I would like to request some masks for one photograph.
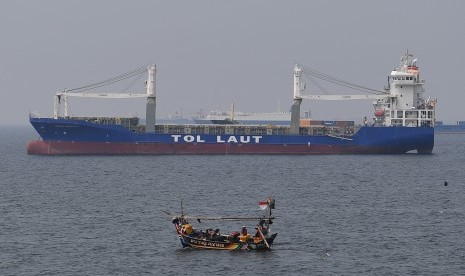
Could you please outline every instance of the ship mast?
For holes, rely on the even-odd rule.
[[[234,105],[234,101],[232,101],[231,106],[231,123],[234,123],[234,114],[235,116],[234,111],[235,113]]]
[[[155,131],[156,108],[156,104],[155,83],[155,79],[156,69],[155,64],[153,64],[148,68],[147,93],[146,116],[146,132],[154,133]]]
[[[300,107],[302,102],[303,84],[301,80],[302,70],[298,64],[296,64],[294,68],[294,101],[292,106],[291,107],[291,120],[290,133],[293,134],[299,134],[300,122]]]

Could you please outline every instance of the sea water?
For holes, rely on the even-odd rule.
[[[30,156],[26,154],[26,141],[38,138],[31,127],[1,127],[0,133],[0,275],[285,275],[456,275],[465,273],[465,135],[438,134],[435,138],[435,147],[432,155],[403,154],[397,155],[241,156],[103,156],[60,157]],[[191,215],[214,216],[260,216],[258,202],[269,197],[276,198],[275,220],[271,230],[279,233],[270,252],[230,252],[183,249],[169,216],[163,212],[179,213],[182,200],[184,212]],[[219,228],[223,234],[238,230],[246,225],[252,233],[256,222],[193,221],[195,228]]]

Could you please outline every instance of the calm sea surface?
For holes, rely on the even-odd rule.
[[[31,127],[0,127],[0,275],[284,275],[465,275],[465,135],[437,134],[434,154],[297,156],[186,156],[58,157],[27,156],[25,148],[26,141],[37,138]],[[225,252],[182,249],[170,218],[160,210],[179,212],[181,198],[186,212],[193,215],[260,215],[258,202],[270,196],[276,199],[275,221],[272,231],[279,233],[272,252]],[[224,232],[239,230],[243,223],[202,222],[201,228],[219,228]],[[254,223],[244,224],[253,229]]]

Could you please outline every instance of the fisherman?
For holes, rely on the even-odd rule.
[[[221,230],[217,229],[216,230],[209,228],[211,229],[207,229],[206,234],[207,232],[207,238],[213,239],[219,235],[219,231]]]
[[[228,236],[228,240],[230,240],[232,242],[236,242],[240,239],[239,238],[240,233],[236,231],[234,231]]]
[[[244,243],[248,242],[249,238],[250,240],[250,236],[247,232],[247,229],[244,225],[241,230],[239,238],[240,242]]]
[[[256,229],[255,227],[256,231],[256,232],[254,236],[256,238],[260,238],[261,237],[260,232],[260,230],[259,230],[261,226],[259,225],[257,225]]]
[[[265,236],[268,232],[266,228],[259,224],[255,229],[257,230],[254,236],[255,237],[262,237],[260,233],[260,232]]]

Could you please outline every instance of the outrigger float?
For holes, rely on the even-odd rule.
[[[270,250],[277,233],[271,234],[270,226],[273,222],[274,217],[271,216],[271,209],[275,209],[275,200],[271,198],[267,200],[259,202],[261,210],[265,211],[267,214],[260,217],[211,217],[189,216],[184,215],[181,203],[181,215],[175,216],[172,221],[178,234],[183,248],[187,247],[201,249],[230,250]],[[204,220],[246,221],[258,220],[256,227],[256,232],[252,237],[248,232],[244,225],[240,232],[234,230],[229,234],[221,234],[219,229],[212,229],[200,230],[193,227],[188,220],[196,220],[200,222]],[[171,214],[165,211],[166,214]]]

